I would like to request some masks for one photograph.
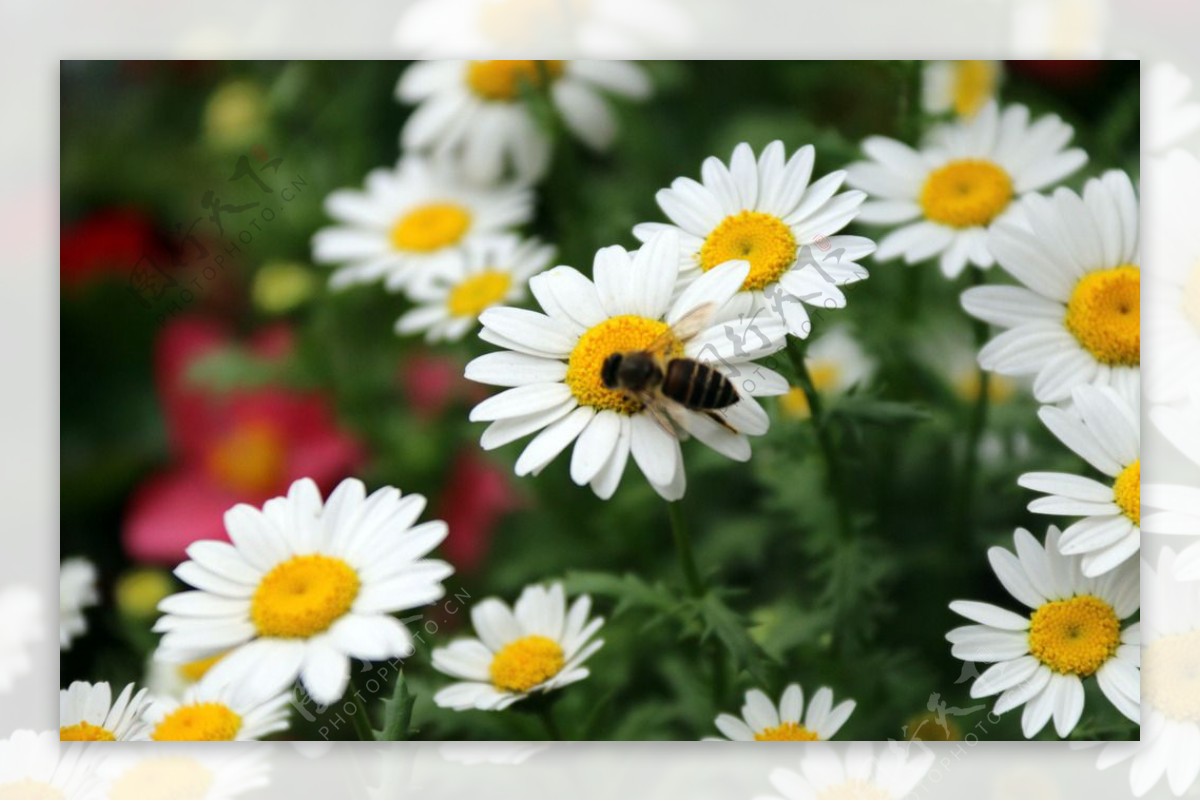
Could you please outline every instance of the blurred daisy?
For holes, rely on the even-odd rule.
[[[256,740],[287,729],[292,693],[286,691],[267,698],[255,697],[247,685],[218,685],[210,681],[202,681],[186,690],[181,699],[162,698],[154,700],[147,711],[146,720],[151,726],[149,739],[159,741],[235,741]]]
[[[110,685],[106,682],[91,684],[76,680],[65,690],[60,690],[60,740],[65,741],[102,741],[147,740],[148,727],[143,718],[148,705],[147,690],[141,689],[135,693],[133,684],[127,685],[113,701]]]
[[[988,244],[1002,267],[1025,286],[987,286],[965,290],[961,305],[975,317],[1008,330],[993,338],[979,353],[980,366],[1005,375],[1035,375],[1033,391],[1039,401],[1050,404],[1068,399],[1073,388],[1082,384],[1111,384],[1122,394],[1131,393],[1130,384],[1139,381],[1140,355],[1140,275],[1138,251],[1138,204],[1131,181],[1123,172],[1111,171],[1086,183],[1083,196],[1061,187],[1052,197],[1030,196],[1024,200],[1025,224],[1003,223],[993,228]]]
[[[441,60],[417,62],[409,67],[398,83],[396,94],[401,101],[418,105],[401,130],[401,148],[459,159],[466,175],[473,181],[492,184],[510,170],[520,181],[533,181],[543,177],[552,156],[552,140],[522,96],[525,89],[546,93],[567,129],[593,150],[607,150],[616,135],[616,119],[605,98],[606,93],[637,99],[648,97],[651,87],[647,74],[636,64],[623,61]]]
[[[419,607],[443,596],[441,581],[454,571],[447,563],[423,558],[446,537],[446,525],[439,520],[413,526],[426,504],[422,495],[401,496],[399,491],[387,486],[367,496],[362,481],[345,479],[323,504],[317,486],[306,478],[293,483],[287,497],[269,500],[261,510],[242,503],[226,513],[225,522],[231,542],[197,541],[187,548],[190,559],[175,570],[177,577],[198,589],[169,596],[159,606],[164,615],[153,628],[164,633],[156,657],[166,662],[184,663],[230,651],[208,670],[205,680],[220,684],[241,684],[261,698],[288,688],[298,677],[315,702],[328,705],[342,696],[348,682],[351,658],[375,661],[411,654],[412,635],[392,614],[397,611]]]
[[[462,638],[432,652],[433,666],[443,673],[462,680],[439,691],[434,698],[436,705],[457,710],[501,710],[534,694],[548,693],[586,678],[590,673],[583,663],[603,645],[603,640],[592,639],[603,624],[603,618],[588,618],[592,602],[587,594],[576,598],[568,611],[562,584],[556,583],[550,586],[534,585],[525,587],[513,608],[498,599],[486,599],[472,607],[471,616],[477,638]]]
[[[1153,402],[1170,403],[1189,398],[1200,401],[1200,228],[1193,224],[1189,211],[1200,207],[1200,162],[1192,153],[1176,150],[1164,157],[1147,159],[1146,170],[1147,206],[1156,210],[1145,221],[1146,251],[1153,253],[1146,270],[1146,307],[1152,311],[1144,323],[1147,348],[1158,355],[1160,369],[1149,371],[1145,377],[1147,398]]]
[[[38,594],[30,587],[17,585],[0,590],[0,694],[12,689],[14,680],[30,670],[31,664],[29,645],[41,638],[41,604]]]
[[[255,743],[245,743],[227,748],[217,747],[197,747],[188,743],[159,742],[154,747],[120,750],[114,749],[99,766],[99,772],[108,785],[107,799],[228,799],[251,797],[251,790],[269,787],[271,775],[267,746]]]
[[[784,799],[820,799],[857,798],[898,799],[907,797],[924,779],[935,759],[934,753],[926,747],[911,755],[912,744],[880,746],[871,743],[853,742],[842,748],[824,742],[805,747],[798,771],[782,768],[773,769],[768,777],[771,783]]]
[[[1187,537],[1184,541],[1187,545],[1172,563],[1175,581],[1200,581],[1200,542],[1196,542],[1196,536],[1200,529],[1200,488],[1194,480],[1188,481],[1181,477],[1195,474],[1173,471],[1172,476],[1179,476],[1182,480],[1172,483],[1147,483],[1144,488],[1146,504],[1150,509],[1143,525],[1144,530],[1151,534]],[[1153,428],[1196,467],[1200,467],[1200,418],[1194,405],[1180,408],[1162,406],[1151,408],[1150,415]]]
[[[479,238],[463,247],[459,258],[429,272],[428,279],[415,282],[408,288],[408,297],[418,305],[396,321],[396,333],[403,335],[424,331],[428,342],[457,341],[476,326],[480,313],[493,306],[520,302],[525,298],[528,279],[547,268],[554,256],[554,248],[532,239],[523,241],[514,236]]]
[[[482,316],[481,338],[506,349],[474,359],[466,368],[467,379],[510,388],[478,404],[469,419],[490,422],[480,441],[488,451],[539,431],[515,463],[516,475],[537,474],[574,441],[569,475],[578,485],[589,484],[599,498],[609,499],[617,488],[630,455],[656,491],[669,500],[681,498],[686,484],[679,437],[690,434],[729,458],[745,462],[751,454],[747,435],[761,435],[768,429],[768,416],[752,396],[784,394],[788,385],[782,376],[749,360],[779,349],[784,334],[780,327],[736,318],[729,307],[749,269],[745,262],[731,262],[706,273],[677,294],[678,237],[665,231],[632,255],[616,245],[596,253],[592,282],[573,268],[561,266],[530,279],[530,289],[546,313],[506,307],[489,309]],[[721,412],[737,434],[703,414],[676,408],[667,422],[625,392],[605,386],[601,370],[610,355],[646,348],[666,334],[672,336],[666,351],[714,366],[732,381],[741,398]],[[705,330],[685,343],[669,332],[685,315],[709,303],[717,310]]]
[[[875,257],[882,262],[902,256],[909,265],[940,255],[939,264],[944,276],[955,279],[969,263],[985,269],[995,263],[987,235],[991,227],[1009,216],[1018,198],[1059,182],[1080,168],[1088,158],[1082,149],[1064,149],[1074,133],[1072,127],[1051,114],[1031,123],[1029,111],[1024,105],[1007,106],[1002,112],[990,101],[972,118],[943,125],[931,131],[924,146],[918,151],[896,140],[877,136],[866,138],[862,147],[871,160],[852,164],[847,171],[848,182],[873,197],[861,206],[860,222],[899,226],[880,241]]]
[[[756,158],[750,145],[741,142],[734,150],[728,166],[713,156],[702,162],[702,183],[680,177],[656,195],[657,202],[672,224],[644,223],[635,226],[633,234],[644,243],[665,230],[677,231],[681,242],[680,267],[685,280],[708,272],[732,260],[746,261],[750,268],[742,284],[738,301],[740,313],[749,314],[761,310],[782,320],[792,335],[805,339],[812,328],[805,304],[821,309],[843,308],[847,300],[839,287],[867,277],[867,271],[855,262],[875,251],[873,241],[860,236],[834,236],[855,218],[866,195],[859,191],[838,192],[847,173],[836,171],[810,184],[816,150],[810,145],[803,146],[785,162],[784,144],[774,140]]]
[[[334,288],[383,280],[388,290],[399,290],[432,267],[449,262],[462,246],[483,235],[499,233],[526,222],[532,217],[532,192],[514,185],[483,187],[469,183],[449,162],[405,155],[393,169],[377,168],[367,176],[364,190],[338,189],[325,197],[325,210],[338,224],[319,230],[312,241],[315,262],[345,265],[335,271],[330,282]]]
[[[853,336],[844,327],[835,327],[812,341],[806,350],[805,361],[814,386],[820,393],[832,395],[840,394],[870,378],[875,369],[875,363],[864,351]],[[779,400],[781,410],[786,416],[798,419],[807,419],[811,414],[807,397],[802,388],[793,386]]]
[[[954,629],[947,634],[953,656],[964,661],[994,663],[972,684],[971,698],[982,698],[1000,693],[992,712],[998,716],[1024,704],[1021,727],[1026,738],[1034,738],[1052,718],[1059,737],[1067,737],[1078,723],[1084,708],[1084,680],[1094,675],[1102,692],[1121,713],[1137,723],[1139,712],[1139,624],[1120,625],[1139,610],[1138,562],[1130,561],[1101,576],[1091,579],[1081,572],[1079,558],[1060,553],[1058,528],[1051,526],[1044,547],[1027,531],[1019,528],[1015,534],[1016,554],[998,546],[988,550],[989,560],[1004,589],[1033,612],[1020,614],[983,602],[953,601],[950,609],[976,623]]]
[[[69,650],[73,640],[87,631],[87,623],[84,613],[85,609],[96,604],[99,600],[96,587],[96,571],[94,565],[83,557],[73,557],[62,562],[60,566],[60,650]]]
[[[1200,105],[1192,96],[1193,81],[1190,76],[1174,64],[1167,62],[1159,62],[1150,67],[1146,79],[1146,90],[1144,96],[1146,123],[1144,130],[1146,150],[1150,152],[1162,152],[1180,143],[1200,130]]]
[[[939,115],[951,112],[960,117],[972,117],[988,102],[995,98],[1002,75],[1001,62],[980,60],[959,60],[955,61],[928,61],[923,68],[922,97],[922,107],[926,112]]]
[[[806,715],[803,692],[799,684],[794,683],[787,686],[777,707],[763,691],[756,689],[747,691],[740,718],[727,713],[719,714],[714,724],[729,741],[804,741],[827,740],[833,737],[851,715],[856,705],[853,700],[846,700],[834,706],[832,689],[825,687],[819,688],[810,700]]]
[[[216,655],[180,664],[165,662],[153,653],[147,661],[145,685],[155,699],[181,699],[187,690],[203,679],[210,669],[227,653],[222,651]]]
[[[27,730],[17,730],[7,739],[0,740],[0,799],[80,799],[102,797],[95,774],[95,765],[84,746],[63,744],[56,733],[49,731],[40,733]]]
[[[1039,417],[1056,437],[1090,465],[1111,479],[1111,483],[1101,482],[1088,477],[1056,472],[1036,472],[1023,474],[1017,481],[1020,486],[1047,494],[1029,504],[1030,511],[1044,514],[1083,517],[1064,531],[1058,543],[1064,555],[1082,554],[1081,568],[1085,576],[1094,577],[1112,570],[1138,552],[1140,545],[1140,427],[1137,411],[1109,387],[1080,386],[1074,390],[1071,410],[1047,405],[1040,410]]]

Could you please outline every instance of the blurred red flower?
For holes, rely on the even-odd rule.
[[[453,403],[465,398],[472,385],[464,378],[464,367],[462,363],[448,356],[424,352],[414,352],[401,363],[399,378],[403,392],[415,414],[422,419],[438,419]]]
[[[479,566],[489,551],[495,528],[502,517],[520,506],[507,472],[497,467],[473,450],[463,450],[456,458],[438,505],[436,516],[448,523],[449,533],[442,546],[447,559],[461,572],[471,572]]]
[[[169,265],[168,252],[152,220],[139,210],[131,208],[113,208],[99,211],[64,228],[60,235],[60,271],[63,288],[73,287],[106,275],[126,277],[143,256],[154,260],[160,268]]]
[[[233,342],[221,324],[201,318],[182,318],[168,324],[160,335],[155,358],[156,381],[173,454],[173,466],[146,481],[133,495],[124,523],[123,545],[134,560],[173,565],[185,559],[185,547],[199,539],[227,540],[223,522],[224,512],[239,502],[261,505],[269,498],[285,494],[292,480],[310,476],[326,492],[360,463],[364,451],[355,439],[337,427],[330,406],[319,393],[274,387],[218,393],[188,381],[188,372],[198,359]],[[249,343],[249,350],[262,358],[275,359],[287,354],[291,347],[290,333],[283,325],[264,330]]]

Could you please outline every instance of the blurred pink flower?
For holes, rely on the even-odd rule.
[[[449,534],[442,546],[447,559],[461,572],[470,572],[477,569],[489,552],[495,528],[501,518],[521,505],[514,491],[507,472],[496,466],[472,449],[459,452],[452,467],[438,506],[437,516],[448,524]]]
[[[428,352],[417,352],[408,356],[401,365],[399,378],[403,392],[415,414],[422,419],[438,419],[453,403],[462,401],[470,403],[478,400],[479,385],[465,380],[463,363],[453,358]]]

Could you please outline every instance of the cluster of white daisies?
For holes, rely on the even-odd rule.
[[[1082,518],[1061,533],[1052,526],[1044,542],[1017,531],[1016,554],[996,547],[988,553],[999,579],[1029,613],[960,600],[951,607],[976,623],[949,633],[956,658],[995,663],[973,685],[974,696],[998,694],[997,713],[1025,704],[1023,731],[1031,738],[1053,717],[1060,736],[1070,733],[1083,711],[1083,680],[1093,675],[1117,708],[1136,721],[1138,697],[1137,624],[1122,626],[1138,609],[1139,476],[1136,400],[1140,359],[1137,202],[1130,178],[1114,172],[1088,182],[1081,197],[1065,187],[1041,196],[1087,162],[1065,121],[989,100],[997,78],[993,66],[931,65],[925,105],[959,114],[932,127],[916,147],[878,136],[862,143],[868,160],[814,177],[814,147],[738,145],[727,162],[712,156],[700,166],[700,180],[681,176],[656,196],[667,221],[636,225],[640,248],[600,247],[588,274],[568,265],[549,268],[555,251],[518,233],[534,212],[531,187],[552,160],[552,140],[529,105],[535,95],[552,104],[565,129],[597,149],[609,145],[616,129],[604,94],[644,97],[650,84],[639,66],[617,62],[443,61],[415,64],[400,80],[397,95],[417,105],[400,138],[406,151],[394,169],[371,172],[364,190],[334,191],[325,206],[339,224],[315,235],[315,258],[338,265],[333,286],[376,281],[406,293],[416,306],[396,323],[400,333],[456,340],[481,325],[480,338],[498,348],[467,365],[467,378],[506,389],[475,406],[470,419],[488,423],[480,443],[488,450],[531,436],[514,469],[535,476],[573,443],[569,476],[607,500],[617,489],[630,456],[658,495],[679,500],[686,487],[681,441],[693,437],[732,460],[750,459],[748,436],[766,434],[770,420],[757,398],[784,395],[783,410],[807,411],[784,377],[755,361],[811,334],[809,311],[845,307],[844,287],[868,276],[859,260],[937,261],[947,277],[997,263],[1021,284],[973,287],[962,296],[967,312],[1005,330],[978,354],[983,368],[1007,375],[1032,375],[1046,425],[1105,479],[1054,473],[1027,473],[1020,484],[1042,493],[1032,510]],[[448,533],[440,521],[417,524],[425,499],[385,487],[371,494],[351,478],[324,500],[307,479],[260,509],[237,505],[225,517],[230,542],[194,542],[176,575],[195,589],[162,601],[157,658],[192,683],[180,695],[154,699],[127,686],[113,702],[109,686],[76,683],[62,693],[63,739],[234,739],[259,737],[287,726],[287,702],[297,680],[317,703],[331,704],[346,693],[352,660],[390,660],[410,655],[414,639],[395,614],[436,602],[453,567],[428,556]],[[488,598],[470,610],[476,636],[434,649],[433,667],[455,679],[433,699],[447,708],[497,710],[588,677],[587,661],[602,645],[587,595],[568,603],[561,584],[528,586],[513,606]],[[665,426],[653,408],[602,381],[601,367],[612,354],[644,349],[667,338],[666,352],[702,361],[728,376],[738,393],[720,421],[683,408]],[[809,698],[793,683],[775,704],[760,689],[747,692],[740,718],[722,713],[714,724],[727,739],[827,740],[855,708],[823,686]],[[808,353],[860,377],[871,368],[850,338],[834,329]],[[879,241],[839,233],[855,220],[894,228]],[[711,312],[701,331],[676,336],[675,325],[701,307]],[[517,307],[529,292],[540,310]]]

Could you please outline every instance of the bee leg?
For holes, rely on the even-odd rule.
[[[708,410],[703,413],[715,422],[733,434],[739,434],[741,433],[718,413],[712,410]]]

